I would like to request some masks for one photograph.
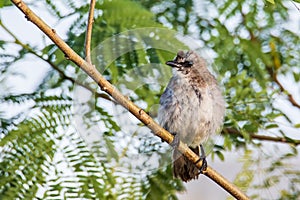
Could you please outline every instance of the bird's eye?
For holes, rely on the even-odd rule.
[[[188,66],[192,66],[193,65],[193,61],[185,61],[188,62]]]
[[[185,67],[190,67],[194,64],[193,63],[192,61],[186,61],[182,63],[182,66]]]

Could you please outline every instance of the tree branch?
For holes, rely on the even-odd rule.
[[[274,65],[275,71],[272,66],[267,66],[267,70],[269,73],[274,82],[279,86],[281,92],[285,92],[286,93],[291,104],[299,109],[300,109],[300,104],[296,102],[296,101],[293,97],[293,95],[286,90],[280,82],[277,77],[277,68],[278,70],[281,66],[280,60],[278,55],[277,54],[275,44],[271,43],[270,46],[271,50],[271,54],[272,54],[274,58],[273,63],[274,61]],[[250,35],[251,41],[257,41],[257,39],[254,35],[252,30],[249,27],[248,30]],[[245,14],[241,11],[243,19],[244,22],[245,20]],[[293,1],[292,2],[293,4]]]
[[[300,14],[300,8],[298,7],[297,7],[296,3],[292,0],[290,0],[295,7],[298,11]],[[299,3],[299,2],[298,1],[298,3]]]
[[[281,92],[285,92],[288,98],[288,99],[293,106],[299,109],[300,109],[300,104],[296,102],[297,101],[293,98],[292,94],[287,91],[283,86],[278,79],[277,74],[278,69],[280,69],[281,65],[281,63],[278,52],[276,50],[276,46],[274,42],[270,42],[271,54],[273,58],[273,65],[275,66],[267,66],[267,70],[269,73],[274,82],[279,86]]]
[[[286,137],[275,137],[263,135],[258,135],[253,133],[249,133],[250,138],[253,139],[276,142],[285,143],[295,145],[295,146],[300,145],[300,140],[297,140]],[[231,128],[224,128],[222,132],[222,134],[229,134],[238,135],[236,136],[242,137],[242,135],[237,129]]]
[[[94,67],[83,59],[72,49],[57,35],[55,30],[50,27],[46,24],[36,15],[29,9],[25,3],[20,0],[11,0],[25,15],[27,19],[33,23],[51,39],[64,53],[66,57],[77,65],[83,70],[99,85],[102,90],[106,92],[116,100],[120,104],[130,112],[138,119],[142,122],[149,128],[153,131],[153,133],[165,141],[169,143],[173,142],[173,136],[168,132],[157,124],[147,113],[125,97],[98,72],[95,67]],[[241,191],[235,186],[215,171],[209,167],[204,173],[208,178],[209,177],[236,198],[240,200],[248,200],[249,198]],[[180,151],[191,161],[195,163],[199,160],[199,156],[194,153],[188,146],[180,142],[178,149]],[[202,162],[197,163],[197,167],[200,168],[202,164]]]
[[[279,87],[281,92],[285,92],[287,94],[288,98],[288,99],[292,105],[300,109],[300,104],[296,102],[292,95],[292,94],[289,93],[283,86],[280,82],[277,77],[277,74],[274,72],[272,76],[275,82]]]
[[[94,12],[95,4],[95,0],[91,0],[90,5],[88,20],[86,33],[85,42],[85,47],[86,61],[91,64],[92,64],[91,59],[91,53],[90,49],[91,45],[92,27],[94,20]]]

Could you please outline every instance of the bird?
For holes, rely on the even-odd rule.
[[[158,111],[158,120],[160,125],[175,136],[171,144],[173,147],[173,176],[180,179],[185,182],[195,179],[207,168],[206,156],[202,144],[212,135],[220,131],[223,123],[225,112],[225,102],[221,90],[215,77],[210,72],[207,67],[205,60],[192,50],[186,52],[180,50],[174,60],[165,62],[167,65],[172,67],[172,76],[166,88],[160,98],[160,105]],[[186,143],[190,149],[198,155],[201,153],[200,158],[203,162],[201,169],[196,168],[196,164],[190,161],[175,148],[179,146],[179,141]]]

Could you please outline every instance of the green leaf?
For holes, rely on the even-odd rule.
[[[113,158],[117,161],[119,160],[119,156],[116,150],[115,151],[115,147],[113,143],[108,137],[104,137],[104,139],[106,143],[107,151],[108,151],[107,153],[107,157],[109,161],[112,157]]]
[[[215,152],[221,161],[224,161],[225,159],[224,155],[221,151],[217,151]]]
[[[266,0],[270,3],[275,4],[275,1],[273,0]]]
[[[2,8],[6,6],[12,6],[13,5],[11,1],[5,0],[0,0],[0,8]]]
[[[277,128],[280,127],[276,124],[270,124],[265,127],[267,129]]]
[[[293,72],[293,75],[296,82],[299,82],[300,78],[300,73]]]

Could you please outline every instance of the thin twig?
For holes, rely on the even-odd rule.
[[[290,103],[295,107],[299,109],[300,109],[300,104],[298,103],[297,103],[292,94],[287,91],[278,79],[277,74],[277,72],[273,70],[273,68],[272,67],[268,67],[268,71],[270,75],[273,80],[279,87],[280,91],[285,93],[287,96]]]
[[[293,98],[292,94],[289,93],[283,86],[280,82],[277,77],[277,75],[275,72],[273,75],[274,82],[275,81],[279,87],[281,92],[285,92],[287,94],[288,98],[288,99],[292,105],[300,109],[300,104],[296,102],[297,101]]]
[[[91,0],[90,4],[90,8],[89,11],[87,27],[85,41],[85,51],[86,61],[91,64],[92,64],[91,59],[91,50],[90,52],[91,45],[92,29],[93,24],[94,20],[94,16],[95,0]]]
[[[292,0],[290,0],[295,7],[298,11],[300,14],[300,10],[299,7],[297,7],[296,3]]]
[[[62,70],[56,65],[48,59],[46,59],[42,56],[37,53],[31,48],[26,44],[22,42],[18,39],[16,35],[11,32],[0,20],[0,25],[9,35],[13,37],[15,41],[11,43],[13,43],[19,45],[24,49],[25,49],[30,53],[49,64],[53,69],[57,71],[62,78],[70,81],[73,83],[86,89],[93,93],[95,92],[95,96],[95,97],[99,98],[99,97],[107,100],[112,102],[116,104],[116,102],[106,94],[104,93],[99,93],[97,92],[92,88],[90,86],[78,81],[75,79],[66,75],[64,71]]]
[[[252,139],[275,142],[285,143],[297,146],[298,145],[300,145],[300,140],[293,139],[285,137],[275,137],[263,135],[258,135],[253,133],[249,133],[249,137]],[[231,128],[224,128],[222,132],[222,134],[229,134],[238,135],[236,136],[242,137],[242,135],[237,129]]]
[[[300,104],[298,103],[297,103],[292,94],[287,91],[278,79],[277,74],[278,70],[281,66],[281,64],[278,53],[276,52],[276,48],[275,44],[271,43],[270,42],[271,54],[273,55],[274,59],[273,64],[274,62],[274,66],[267,66],[267,71],[268,71],[270,76],[273,80],[279,87],[281,92],[283,92],[287,95],[288,99],[293,106],[299,109],[300,109]]]
[[[28,8],[26,4],[20,0],[10,0],[26,15],[27,19],[33,23],[51,39],[64,53],[66,57],[77,65],[83,70],[100,86],[102,90],[106,92],[110,95],[120,104],[130,112],[138,119],[142,122],[149,128],[153,131],[153,133],[165,141],[169,143],[173,142],[173,136],[167,131],[161,127],[143,110],[137,106],[127,98],[124,96],[112,85],[89,63],[84,60],[77,54],[57,35],[55,31],[44,22]],[[248,200],[249,198],[235,186],[215,171],[208,167],[204,174],[209,177],[213,180],[237,199],[242,200]],[[197,164],[197,167],[201,168],[202,162],[197,163],[200,157],[194,153],[188,146],[180,142],[178,149],[180,151],[191,161]]]

